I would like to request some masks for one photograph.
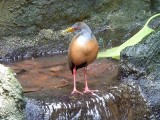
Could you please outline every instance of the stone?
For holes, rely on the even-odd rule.
[[[6,63],[11,62],[28,59],[31,58],[39,57],[41,56],[54,55],[58,53],[63,53],[67,52],[68,47],[72,36],[73,36],[72,34],[68,35],[69,34],[65,35],[61,34],[61,30],[59,31],[54,31],[50,29],[44,29],[40,31],[39,34],[32,37],[31,38],[26,36],[26,37],[15,36],[3,37],[2,41],[0,44],[0,62]]]
[[[150,112],[145,103],[143,99],[140,95],[136,90],[136,89],[131,86],[126,85],[124,84],[120,84],[120,85],[112,87],[108,87],[105,85],[100,86],[101,88],[100,92],[98,93],[93,94],[75,95],[70,95],[70,91],[67,90],[71,88],[69,87],[66,89],[61,89],[45,91],[39,91],[33,94],[34,93],[27,93],[26,96],[27,96],[25,100],[26,100],[26,118],[29,120],[41,120],[46,119],[44,120],[57,119],[62,119],[69,120],[74,119],[72,120],[80,119],[89,120],[87,119],[95,120],[99,120],[103,119],[110,120],[121,120],[125,118],[128,119],[132,120],[141,119],[149,119],[150,117]]]
[[[160,63],[159,65],[160,57],[160,32],[158,29],[157,31],[145,38],[138,44],[134,46],[129,47],[125,49],[121,52],[120,69],[122,76],[122,80],[126,81],[129,84],[135,85],[139,86],[139,89],[142,95],[146,101],[148,106],[149,106],[155,111],[154,117],[159,118],[160,118],[159,114],[160,98],[159,94],[160,92]]]
[[[54,72],[59,72],[63,70],[64,69],[63,66],[55,66],[49,69],[51,70],[49,71]]]
[[[24,107],[23,94],[21,85],[19,83],[15,77],[15,75],[13,71],[9,68],[4,66],[5,65],[0,64],[0,119],[3,120],[24,120],[24,112],[23,114]]]
[[[116,0],[112,1],[108,0],[90,1],[91,0],[86,1],[70,0],[72,1],[60,0],[50,0],[52,1],[44,0],[34,0],[32,1],[18,0],[14,2],[10,1],[5,2],[1,0],[0,4],[1,8],[0,9],[0,44],[0,62],[12,62],[18,60],[22,60],[28,58],[49,55],[53,54],[66,52],[68,48],[68,45],[72,37],[71,36],[63,36],[58,33],[62,30],[78,21],[83,21],[87,23],[92,29],[99,43],[100,47],[113,47],[118,45],[125,41],[138,31],[145,22],[152,14],[150,11],[150,2],[141,1],[137,0],[135,1],[129,0]],[[158,2],[156,0],[155,4]],[[157,9],[156,7],[153,11]]]

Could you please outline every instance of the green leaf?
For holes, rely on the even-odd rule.
[[[116,59],[120,59],[120,52],[125,48],[129,46],[132,46],[138,43],[145,37],[154,31],[153,29],[152,29],[147,26],[150,21],[154,18],[158,16],[160,16],[160,14],[157,14],[153,16],[149,18],[149,19],[141,30],[128,40],[124,43],[121,45],[117,47],[114,47],[110,49],[105,50],[107,51],[99,52],[97,58],[108,57],[114,58]]]

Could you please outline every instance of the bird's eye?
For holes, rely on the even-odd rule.
[[[78,30],[78,27],[74,27],[75,30]]]

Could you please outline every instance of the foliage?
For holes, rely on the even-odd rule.
[[[105,50],[107,51],[99,52],[99,53],[97,57],[97,58],[108,57],[114,58],[116,59],[120,59],[120,52],[125,48],[129,46],[132,46],[138,43],[145,37],[151,33],[155,31],[154,30],[148,27],[148,23],[154,18],[158,16],[160,16],[160,12],[159,14],[157,14],[149,18],[149,19],[141,30],[136,34],[124,43],[121,45],[120,46],[109,49]]]

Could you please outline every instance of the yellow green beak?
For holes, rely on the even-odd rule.
[[[63,31],[64,32],[74,32],[76,30],[72,27],[69,27],[69,28]]]

